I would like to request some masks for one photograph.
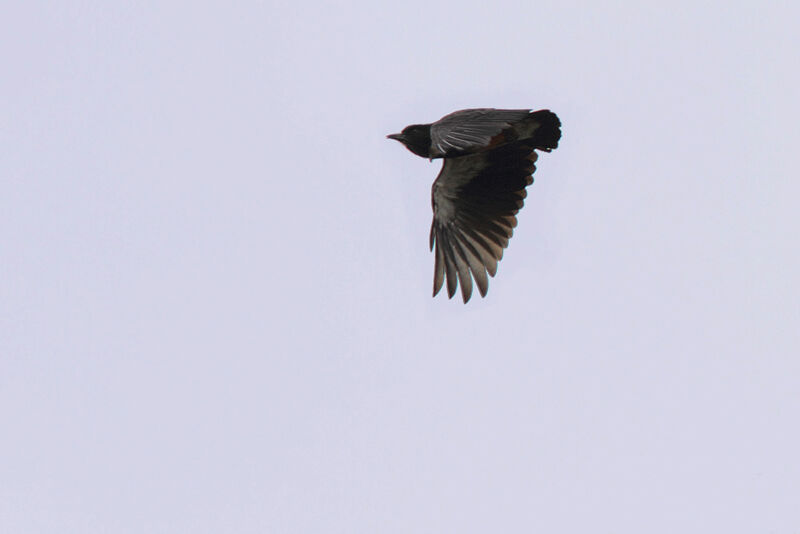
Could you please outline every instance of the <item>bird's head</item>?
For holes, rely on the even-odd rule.
[[[429,158],[431,145],[430,124],[426,125],[411,125],[403,129],[401,133],[387,135],[387,138],[397,140],[406,146],[410,151],[419,156]]]

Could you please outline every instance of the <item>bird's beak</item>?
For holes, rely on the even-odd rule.
[[[398,141],[402,141],[404,139],[404,135],[402,134],[390,134],[386,136],[389,139],[393,139]]]

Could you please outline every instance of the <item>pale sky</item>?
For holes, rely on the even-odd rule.
[[[500,2],[144,2],[41,2],[15,2],[0,9],[0,343],[0,533],[392,533],[795,534],[800,530],[800,214],[800,102],[800,9],[791,3]],[[564,123],[560,148],[541,157],[517,229],[485,299],[431,298],[433,257],[429,251],[430,187],[442,164],[416,157],[384,135],[469,107],[552,109]]]

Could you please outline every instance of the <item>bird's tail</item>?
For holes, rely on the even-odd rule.
[[[548,152],[558,147],[558,143],[561,136],[561,123],[558,117],[554,113],[549,110],[541,110],[530,113],[524,122],[530,129],[530,138],[533,142],[535,148]]]

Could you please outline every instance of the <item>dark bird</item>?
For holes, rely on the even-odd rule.
[[[444,158],[443,166],[432,187],[433,221],[430,236],[430,248],[435,250],[433,296],[439,292],[446,277],[448,297],[452,298],[460,281],[464,304],[470,299],[474,279],[483,298],[488,290],[487,272],[493,278],[517,221],[516,215],[523,206],[527,186],[531,184],[538,150],[549,152],[557,147],[561,135],[559,118],[551,111],[509,110],[482,108],[456,111],[431,124],[409,125],[398,134],[386,136],[401,142],[414,154],[431,159]]]

